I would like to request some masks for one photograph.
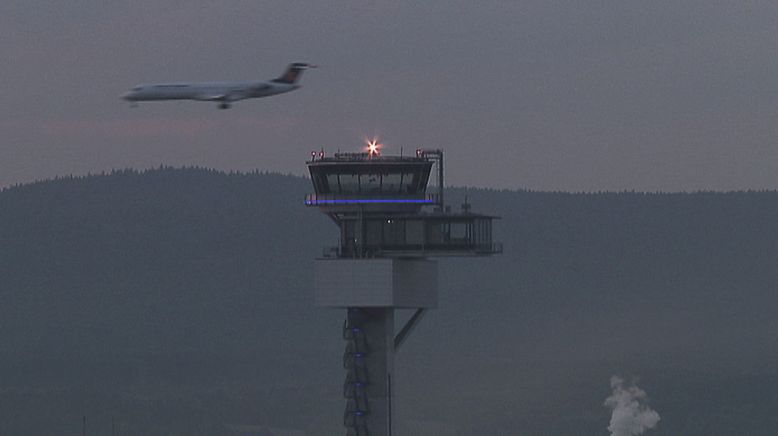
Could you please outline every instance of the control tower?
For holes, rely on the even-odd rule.
[[[308,166],[315,193],[306,197],[306,205],[317,208],[331,218],[340,230],[340,245],[325,250],[324,256],[315,261],[315,297],[317,306],[346,309],[346,317],[342,332],[346,344],[343,362],[346,373],[343,392],[346,402],[344,421],[348,436],[392,436],[392,403],[394,355],[428,309],[436,307],[438,298],[438,264],[429,258],[451,256],[487,256],[501,252],[503,248],[492,240],[492,221],[498,217],[473,213],[467,203],[456,213],[443,204],[443,151],[418,149],[414,156],[382,156],[374,141],[365,153],[337,153],[330,158],[322,152],[312,152]],[[395,327],[396,309],[414,309],[414,313],[398,332]],[[434,166],[437,172],[437,192],[428,193],[428,182]]]

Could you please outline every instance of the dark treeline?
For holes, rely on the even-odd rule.
[[[110,434],[112,419],[122,435],[341,434],[340,312],[313,308],[311,261],[338,238],[335,227],[324,217],[302,205],[310,183],[303,178],[258,172],[229,174],[202,168],[161,168],[142,172],[127,170],[16,186],[0,191],[0,435],[80,434],[82,416],[87,415],[91,434]],[[506,251],[496,258],[441,260],[441,307],[427,317],[398,357],[397,422],[403,435],[605,435],[610,413],[603,406],[610,375],[638,376],[662,419],[654,435],[772,435],[778,433],[778,316],[778,193],[766,191],[719,193],[553,193],[455,188],[446,193],[455,208],[466,196],[476,211],[501,215],[496,232]]]

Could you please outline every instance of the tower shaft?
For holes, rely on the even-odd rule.
[[[344,424],[348,431],[347,436],[392,436],[392,378],[394,367],[394,308],[348,308],[344,330],[344,339],[346,339],[346,349],[344,355],[344,367],[346,371],[346,379],[344,385],[344,396],[346,400],[346,408],[344,414]]]

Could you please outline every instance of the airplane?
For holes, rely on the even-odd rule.
[[[219,102],[218,109],[229,109],[233,102],[245,99],[265,97],[292,91],[299,88],[298,82],[304,70],[318,67],[307,63],[292,63],[280,77],[264,82],[231,82],[177,83],[137,85],[120,97],[134,104],[141,101],[186,100]]]

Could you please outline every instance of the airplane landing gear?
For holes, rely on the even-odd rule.
[[[221,103],[220,103],[218,107],[220,109],[227,109],[231,107],[231,105],[229,103],[225,102]]]

